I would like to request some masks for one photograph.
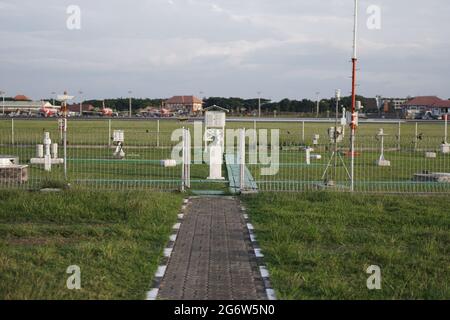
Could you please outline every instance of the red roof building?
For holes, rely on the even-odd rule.
[[[30,99],[24,95],[18,94],[20,95],[15,96],[14,99],[16,101],[31,101],[31,99]]]
[[[203,102],[201,99],[197,98],[194,96],[175,96],[165,101],[165,107],[173,111],[184,111],[187,113],[197,113],[202,111],[203,106]]]
[[[410,100],[403,105],[404,110],[406,118],[410,118],[414,119],[420,117],[424,117],[441,118],[444,114],[448,114],[450,110],[450,100],[443,100],[435,96],[419,96],[421,97],[416,97]]]

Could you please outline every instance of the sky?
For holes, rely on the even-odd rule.
[[[216,96],[252,98],[260,96],[277,101],[284,98],[295,99],[316,98],[316,91],[324,98],[332,97],[337,88],[350,95],[353,17],[353,0],[126,0],[0,0],[0,87],[9,97],[21,93],[34,99],[49,98],[52,92],[61,93],[65,90],[81,99],[99,99],[126,96],[160,98],[176,95]],[[367,96],[400,97],[424,95],[436,95],[445,99],[450,98],[450,1],[446,0],[360,0],[358,41],[358,93]],[[67,22],[77,21],[66,10],[73,4],[80,8],[80,29],[68,29]],[[374,22],[373,11],[367,12],[373,5],[380,9],[379,29],[369,28],[366,22]]]

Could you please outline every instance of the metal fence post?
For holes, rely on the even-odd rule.
[[[111,120],[110,118],[108,121],[108,146],[111,146],[111,129],[112,125]]]
[[[415,140],[414,151],[418,150],[417,149],[418,141],[418,122],[416,122],[415,125],[415,135],[414,142]]]
[[[160,145],[160,121],[158,118],[157,123],[157,147],[161,146]],[[184,128],[183,129],[184,131]]]
[[[11,122],[11,141],[13,145],[14,143],[14,139],[15,141],[14,136],[14,120],[12,117]]]
[[[302,124],[302,143],[306,142],[305,141],[305,121],[303,121]]]
[[[245,129],[241,129],[240,131],[239,146],[239,158],[240,178],[240,190],[241,192],[245,190]]]
[[[186,152],[186,134],[184,126],[182,129],[182,163],[181,182],[181,191],[184,192],[185,190],[185,179],[186,175],[185,171],[186,167],[185,168]]]
[[[64,177],[67,182],[68,175],[67,174],[67,118],[64,118],[64,134],[63,138],[64,148]]]

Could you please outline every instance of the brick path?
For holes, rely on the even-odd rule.
[[[158,298],[173,300],[231,300],[236,299],[249,300],[266,299],[263,280],[258,272],[256,258],[253,252],[238,200],[233,198],[217,197],[201,197],[192,199],[189,203],[164,277],[161,283]]]

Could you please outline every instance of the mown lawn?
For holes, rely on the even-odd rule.
[[[19,191],[1,191],[0,196],[0,299],[143,299],[151,284],[153,276],[182,202],[182,196],[168,193],[128,192],[104,192],[70,191],[48,194]],[[65,272],[70,265],[78,265],[81,270],[81,290],[68,290],[66,286],[67,279],[70,275]]]
[[[450,299],[450,196],[390,196],[356,195],[325,193],[306,193],[304,194],[261,194],[245,198],[251,219],[255,227],[258,240],[265,254],[265,260],[269,267],[273,284],[280,299]],[[377,265],[381,268],[382,282],[382,290],[367,290],[366,282],[370,275],[365,272],[370,265]]]

